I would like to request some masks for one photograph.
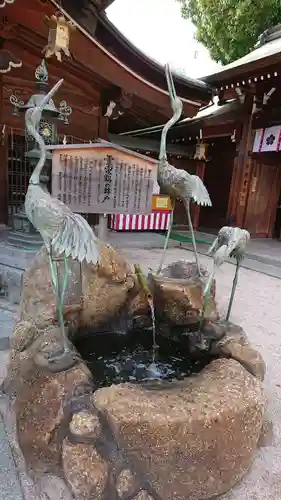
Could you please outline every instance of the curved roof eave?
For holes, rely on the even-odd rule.
[[[234,111],[238,111],[242,109],[242,105],[240,103],[237,99],[232,99],[232,100],[222,105],[213,104],[205,107],[198,111],[198,112],[195,116],[186,118],[177,122],[172,128],[179,128],[183,127],[187,125],[192,125],[198,123],[203,123],[204,120],[208,120],[214,118],[226,115]],[[153,134],[161,132],[163,130],[164,124],[151,127],[121,133],[120,136],[137,136]]]
[[[130,68],[125,64],[123,63],[99,42],[84,28],[63,8],[59,4],[57,0],[49,0],[57,9],[63,13],[66,18],[70,20],[83,35],[87,38],[103,53],[116,64],[136,79],[152,89],[153,89],[163,95],[169,97],[169,94],[167,90],[164,90],[153,83],[148,81],[140,75],[136,73]],[[191,105],[195,107],[201,107],[201,103],[200,100],[188,99],[179,95],[184,104],[185,103]]]
[[[281,61],[281,38],[278,38],[256,48],[244,56],[223,67],[217,72],[202,78],[204,82],[215,85],[239,75],[243,75],[258,68],[261,69]]]
[[[147,65],[151,67],[159,73],[163,74],[165,68],[160,63],[146,54],[135,46],[108,18],[106,12],[103,12],[98,16],[100,21],[105,25],[108,30],[112,32],[119,41],[134,54],[138,57],[142,59]],[[213,91],[213,87],[202,79],[197,79],[186,76],[184,76],[174,73],[174,77],[175,81],[194,89],[205,92],[211,95]]]

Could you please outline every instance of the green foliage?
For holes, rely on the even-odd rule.
[[[266,29],[275,25],[281,22],[281,0],[176,0],[181,4],[182,16],[191,20],[195,25],[197,29],[196,34],[196,39],[208,48],[213,59],[224,64],[229,63],[243,56],[252,50],[262,32]]]

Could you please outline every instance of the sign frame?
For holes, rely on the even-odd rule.
[[[71,144],[50,146],[46,149],[52,152],[52,192],[53,196],[63,201],[73,212],[82,213],[112,214],[116,213],[129,214],[151,214],[154,186],[157,181],[158,161],[130,150],[103,140],[99,140],[93,143],[81,144]]]

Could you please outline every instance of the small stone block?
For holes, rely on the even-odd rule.
[[[51,353],[40,351],[34,358],[34,363],[39,367],[47,370],[52,373],[57,373],[68,370],[78,363],[79,359],[74,351],[68,351],[63,354],[51,352]]]
[[[74,414],[70,423],[70,431],[74,436],[79,437],[87,437],[96,438],[100,435],[101,429],[100,422],[98,416],[87,411],[81,411],[81,412]]]
[[[148,494],[148,492],[144,490],[142,490],[135,498],[134,500],[154,500],[152,496]]]
[[[135,487],[135,479],[132,473],[129,469],[124,469],[120,474],[118,478],[117,477],[117,482],[116,486],[118,494],[120,498],[121,499],[129,497],[133,494]]]

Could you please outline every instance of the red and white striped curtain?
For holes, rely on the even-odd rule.
[[[117,231],[146,231],[144,230],[153,231],[167,231],[170,219],[170,212],[158,212],[147,215],[129,215],[119,214],[111,215],[110,220],[110,228]]]

